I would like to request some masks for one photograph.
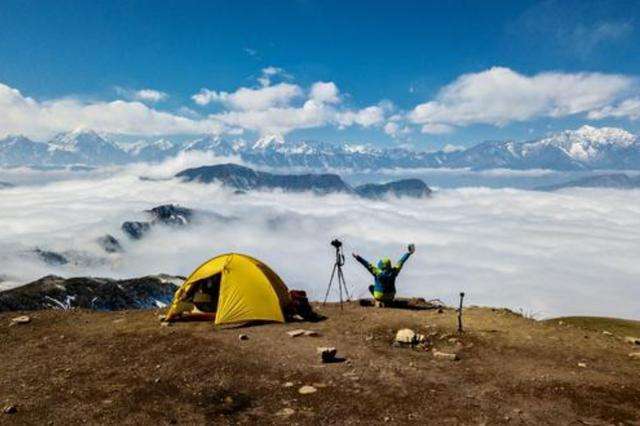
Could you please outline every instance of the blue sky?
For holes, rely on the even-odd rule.
[[[436,148],[447,144],[466,145],[489,139],[525,139],[584,124],[618,126],[634,132],[640,130],[640,93],[637,80],[640,68],[640,1],[522,1],[470,2],[380,1],[358,2],[301,0],[248,2],[230,1],[3,1],[0,8],[0,134],[21,133],[40,139],[67,128],[82,126],[129,134],[209,132],[249,138],[261,133],[285,133],[290,140],[303,138]]]

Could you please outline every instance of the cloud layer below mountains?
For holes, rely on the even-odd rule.
[[[186,275],[206,258],[228,251],[247,252],[270,263],[291,288],[307,289],[313,299],[321,299],[326,287],[334,257],[329,241],[336,236],[344,240],[347,253],[357,251],[372,262],[383,256],[399,257],[409,241],[417,244],[417,252],[399,278],[400,293],[455,302],[458,292],[467,291],[469,304],[505,306],[544,316],[567,314],[611,315],[640,319],[638,276],[640,272],[640,191],[574,190],[557,193],[545,193],[519,190],[475,188],[443,190],[430,199],[367,201],[344,195],[327,196],[319,199],[309,194],[255,193],[237,196],[214,185],[187,184],[174,181],[140,181],[138,175],[169,176],[179,168],[212,159],[184,158],[161,166],[135,166],[113,173],[85,174],[43,184],[23,186],[2,190],[0,249],[0,272],[7,279],[30,280],[48,274],[124,277],[163,272]],[[126,220],[145,219],[141,211],[165,203],[174,203],[238,218],[232,224],[210,221],[182,230],[155,228],[145,239],[133,243],[119,233],[120,224]],[[34,247],[62,252],[72,250],[85,261],[76,266],[49,267],[23,254]],[[349,258],[344,271],[353,294],[363,297],[372,278]],[[109,232],[121,240],[127,252],[121,255],[104,255],[94,239]]]
[[[0,137],[12,134],[22,134],[37,139],[46,139],[56,133],[81,128],[89,128],[102,132],[132,135],[219,134],[237,135],[247,132],[284,135],[296,130],[316,128],[342,129],[353,126],[377,130],[393,138],[405,139],[418,132],[433,134],[453,133],[457,128],[477,124],[500,126],[542,118],[576,117],[591,121],[609,118],[636,120],[640,117],[639,88],[636,76],[588,72],[543,72],[532,75],[525,75],[506,67],[496,67],[461,75],[438,90],[433,98],[401,111],[391,100],[381,99],[376,103],[361,106],[349,93],[343,93],[334,81],[316,81],[305,87],[294,82],[294,77],[277,67],[266,67],[254,84],[228,91],[205,87],[190,96],[191,103],[176,106],[180,98],[152,88],[138,89],[115,87],[116,100],[86,100],[73,96],[44,100],[36,99],[0,82]],[[167,109],[164,100],[174,99],[173,109]]]

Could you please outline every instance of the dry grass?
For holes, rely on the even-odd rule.
[[[0,346],[3,367],[0,371],[0,403],[18,405],[17,414],[0,416],[0,424],[182,424],[235,423],[266,424],[376,423],[491,424],[571,424],[579,421],[594,424],[640,421],[639,363],[626,356],[633,349],[621,340],[602,334],[603,324],[613,333],[625,334],[638,325],[614,322],[621,328],[610,327],[612,320],[572,319],[538,322],[506,310],[475,308],[465,310],[465,335],[456,336],[456,313],[450,309],[443,312],[366,308],[350,304],[342,312],[335,306],[317,307],[330,318],[317,324],[266,325],[236,329],[218,329],[208,323],[180,323],[170,327],[160,327],[154,311],[131,311],[116,313],[42,311],[30,313],[34,320],[28,325],[8,327],[10,314],[0,314]],[[406,326],[430,337],[431,349],[460,353],[460,362],[435,359],[431,351],[391,347],[395,331]],[[321,365],[315,350],[319,346],[335,346],[347,362]],[[320,331],[321,336],[290,338],[284,332],[298,327]],[[316,384],[317,393],[300,396],[296,389],[305,384]],[[239,333],[248,334],[249,340],[239,341]],[[284,408],[294,409],[293,415],[285,415]]]

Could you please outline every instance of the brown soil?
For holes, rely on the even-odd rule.
[[[351,303],[341,312],[337,306],[317,307],[329,319],[318,323],[275,324],[222,330],[209,323],[180,323],[161,328],[155,311],[129,311],[105,313],[85,311],[43,311],[27,313],[33,318],[30,324],[9,326],[10,319],[19,313],[0,314],[0,405],[16,405],[16,414],[0,414],[0,424],[274,424],[349,424],[354,423],[485,424],[640,424],[640,361],[629,358],[628,353],[640,350],[625,342],[623,334],[604,335],[596,320],[589,320],[586,328],[578,318],[537,322],[500,309],[474,308],[465,311],[466,334],[457,338],[455,311],[415,311],[361,307]],[[392,347],[395,331],[406,326],[431,337],[431,350]],[[321,365],[315,348],[334,345],[346,362]],[[317,330],[320,337],[289,337],[285,331],[300,328]],[[460,354],[460,361],[434,358],[432,349]],[[317,392],[305,396],[297,393],[301,385],[315,385]],[[622,329],[640,336],[640,324],[628,322]],[[248,340],[239,340],[239,334],[247,334]]]

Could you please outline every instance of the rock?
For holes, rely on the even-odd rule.
[[[640,352],[632,352],[634,353],[629,353],[629,355],[628,356],[633,359],[639,359],[640,361]]]
[[[291,337],[297,337],[303,335],[305,332],[305,330],[301,329],[297,329],[295,330],[287,331],[287,334]]]
[[[14,405],[9,405],[4,407],[3,412],[5,414],[13,414],[17,412],[17,407]]]
[[[625,338],[625,342],[635,345],[640,345],[640,338],[636,337],[628,336],[626,337]]]
[[[602,331],[602,333],[603,335],[610,336],[610,337],[613,336],[613,333],[610,332],[605,330],[606,331]]]
[[[31,318],[28,316],[25,315],[21,316],[15,317],[11,319],[11,324],[14,325],[23,324],[27,324],[31,322]]]
[[[149,214],[153,217],[153,223],[161,223],[165,225],[176,226],[183,226],[191,223],[194,213],[191,209],[171,204],[158,206],[146,211]]]
[[[138,240],[142,238],[151,228],[151,224],[149,222],[127,221],[122,224],[121,228],[124,233],[134,240]]]
[[[304,336],[313,337],[318,337],[320,335],[317,331],[311,330],[305,330],[304,332]]]
[[[107,234],[97,239],[97,242],[104,251],[108,253],[120,253],[124,252],[124,251],[120,243],[116,238],[109,234]]]
[[[54,251],[42,250],[39,248],[35,248],[37,249],[32,250],[32,253],[45,263],[51,266],[62,266],[68,264],[69,260],[63,255]]]
[[[457,354],[453,353],[449,353],[437,351],[433,350],[433,356],[437,358],[453,360],[454,361],[459,360],[459,358]]]
[[[578,367],[582,368],[586,368],[587,366],[587,364],[582,362],[580,362],[576,365],[578,365]]]
[[[337,353],[337,349],[334,347],[318,347],[317,349],[317,353],[321,355],[322,362],[325,363],[329,363],[335,361],[335,357]]]
[[[292,382],[285,382],[283,385],[283,387],[293,387],[294,385],[294,383]]]
[[[286,417],[288,417],[294,414],[295,412],[295,410],[291,408],[287,407],[285,407],[276,413],[277,416]]]
[[[170,322],[165,321],[161,322],[160,326],[163,327],[168,327],[172,326],[172,323]]]
[[[305,385],[298,389],[298,392],[303,395],[312,394],[318,391],[317,390],[315,387],[309,385]]]
[[[49,275],[28,284],[3,291],[0,300],[0,312],[11,311],[32,311],[46,309],[53,309],[66,310],[77,308],[105,311],[114,311],[128,309],[148,309],[165,307],[172,302],[174,294],[183,280],[179,277],[172,277],[164,275],[150,276],[117,280],[108,278],[88,277],[80,277],[64,278],[57,276]]]
[[[409,329],[400,329],[396,334],[395,341],[402,344],[413,344],[415,340],[416,336],[416,334],[413,330]]]
[[[248,335],[244,334],[241,334],[238,336],[239,340],[244,341],[242,340],[247,340],[249,339]]]
[[[421,334],[416,333],[410,329],[401,329],[396,333],[395,342],[396,346],[401,345],[414,345],[423,343],[427,340],[425,336]]]

